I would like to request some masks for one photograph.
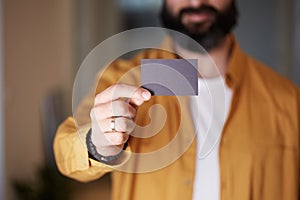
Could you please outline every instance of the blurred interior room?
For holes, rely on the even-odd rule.
[[[102,41],[122,31],[133,28],[148,26],[160,26],[158,15],[162,0],[34,0],[0,0],[0,167],[0,200],[35,199],[69,199],[73,200],[110,199],[110,178],[107,174],[103,179],[86,184],[78,183],[62,176],[57,172],[52,151],[52,142],[57,126],[63,119],[72,114],[72,92],[73,82],[80,64],[91,50]],[[263,1],[255,0],[238,0],[240,15],[239,24],[235,32],[237,39],[244,50],[256,58],[267,64],[300,86],[300,0],[267,0]]]

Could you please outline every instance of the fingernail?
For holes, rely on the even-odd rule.
[[[149,100],[151,96],[149,92],[145,91],[144,92],[143,90],[142,95],[143,98],[148,100],[148,98]]]

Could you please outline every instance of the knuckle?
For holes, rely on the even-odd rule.
[[[100,106],[102,107],[97,107],[93,108],[93,114],[92,114],[95,119],[97,120],[101,120],[107,113],[107,108],[104,106]]]
[[[98,93],[97,95],[96,93],[94,104],[98,101],[101,100],[102,93]]]
[[[103,103],[104,99],[104,97],[105,97],[107,93],[107,89],[97,94],[96,95],[94,101],[94,106],[99,103]]]

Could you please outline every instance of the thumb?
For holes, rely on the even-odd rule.
[[[131,99],[130,98],[130,103],[135,104],[133,105],[139,106],[143,104],[145,100],[146,101],[150,100],[151,96],[151,93],[147,90],[143,88],[138,88],[135,92]]]

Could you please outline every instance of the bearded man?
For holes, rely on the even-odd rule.
[[[240,49],[231,31],[237,23],[238,13],[235,0],[164,0],[161,16],[164,27],[177,31],[190,37],[206,50],[208,55],[188,41],[178,39],[176,34],[169,33],[168,43],[177,54],[151,49],[146,50],[130,60],[116,60],[102,76],[103,84],[97,88],[93,101],[94,105],[90,112],[90,124],[81,133],[86,141],[86,146],[82,145],[78,136],[74,118],[70,117],[63,122],[57,132],[54,144],[54,149],[58,168],[65,175],[80,181],[89,181],[97,179],[107,173],[112,173],[112,200],[151,200],[155,199],[174,200],[190,199],[225,200],[300,200],[300,134],[299,125],[300,103],[299,89],[290,82],[276,73],[266,66],[247,55]],[[199,78],[199,96],[194,98],[198,106],[194,106],[188,102],[184,110],[180,110],[178,101],[175,97],[152,96],[149,91],[139,86],[138,81],[131,84],[119,84],[115,82],[144,59],[177,59],[179,54],[186,58],[198,58]],[[155,151],[165,146],[175,138],[178,129],[183,136],[169,155],[175,154],[185,145],[185,139],[191,135],[197,135],[178,158],[163,168],[143,173],[138,173],[116,170],[115,166],[122,166],[129,162],[128,168],[138,170],[141,166],[154,164],[168,158],[164,155],[159,155],[149,163],[145,163],[139,156],[124,159],[125,152],[146,153]],[[147,125],[153,120],[160,120],[161,116],[154,113],[151,120],[148,115],[149,108],[157,103],[165,108],[168,117],[159,133],[147,138],[139,138],[131,136],[136,130],[131,124]],[[202,142],[201,134],[211,127],[209,134],[221,135],[207,156],[200,159],[198,157]],[[222,89],[213,86],[220,80],[226,83]],[[210,104],[211,94],[215,95],[215,107]],[[211,90],[202,87],[206,78],[205,84],[211,85]],[[217,98],[223,95],[226,98]],[[211,58],[215,64],[210,63]],[[218,70],[213,70],[216,65]]]

